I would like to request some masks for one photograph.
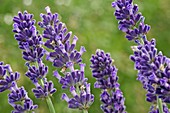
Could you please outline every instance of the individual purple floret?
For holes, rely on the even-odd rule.
[[[91,60],[90,60],[92,64],[90,66],[92,70],[93,77],[97,78],[96,79],[96,81],[94,85],[95,88],[99,88],[102,89],[102,93],[100,96],[102,102],[101,109],[102,109],[104,113],[126,113],[125,108],[126,108],[124,104],[125,98],[124,100],[123,94],[119,88],[120,86],[118,82],[117,70],[115,66],[112,65],[112,60],[109,54],[108,53],[104,53],[104,51],[100,50],[96,50],[96,54],[94,55],[92,55]]]
[[[75,50],[76,43],[78,39],[75,35],[73,38],[72,42],[71,44],[71,39],[70,39],[72,35],[72,32],[67,32],[67,29],[64,23],[60,22],[58,18],[58,13],[52,14],[49,7],[46,7],[46,10],[47,14],[41,14],[42,22],[40,22],[38,23],[40,27],[44,28],[43,36],[46,40],[45,44],[44,45],[48,48],[52,50],[52,52],[47,53],[47,60],[51,61],[55,67],[59,67],[61,68],[66,67],[67,69],[66,65],[68,62],[72,62],[77,64],[81,63],[82,59],[81,58],[82,54],[86,51],[84,47],[82,47],[81,46],[80,51]]]
[[[116,0],[112,3],[112,7],[116,9],[114,13],[114,14],[116,18],[119,22],[119,30],[120,30],[126,33],[126,38],[129,40],[133,40],[137,43],[139,43],[139,38],[144,35],[150,30],[150,26],[146,24],[144,24],[144,18],[141,13],[138,12],[138,6],[137,4],[133,5],[133,1],[131,0]]]
[[[76,88],[74,86],[70,87],[70,91],[74,97],[73,98],[69,98],[67,95],[67,94],[64,93],[62,96],[62,100],[63,99],[68,102],[68,107],[74,109],[86,110],[91,106],[94,101],[94,95],[91,94],[90,89],[90,84],[85,84],[85,88],[81,90],[79,94],[76,92]]]
[[[50,95],[51,95],[56,92],[56,89],[55,89],[52,81],[50,81],[48,82],[45,78],[44,81],[43,86],[38,83],[39,82],[35,83],[34,83],[36,87],[36,88],[33,89],[32,91],[33,91],[36,98],[44,98]]]

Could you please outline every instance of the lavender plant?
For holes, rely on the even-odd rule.
[[[58,14],[52,14],[49,7],[46,7],[47,14],[41,14],[42,22],[38,22],[38,25],[44,29],[42,36],[37,32],[35,25],[35,20],[33,19],[33,15],[25,11],[24,13],[19,12],[17,17],[16,15],[13,20],[14,22],[14,27],[13,32],[15,32],[15,38],[18,42],[19,47],[23,52],[23,58],[27,61],[26,64],[28,70],[25,75],[29,78],[36,87],[32,90],[36,98],[45,98],[49,107],[51,113],[55,113],[55,110],[49,96],[51,96],[56,90],[53,85],[52,81],[47,81],[46,75],[48,71],[48,67],[43,63],[43,57],[45,53],[47,57],[46,60],[53,62],[53,66],[62,71],[54,71],[54,75],[59,81],[62,85],[62,89],[69,89],[72,96],[70,99],[67,94],[63,93],[62,98],[68,102],[68,108],[79,109],[84,112],[88,112],[88,108],[90,107],[94,100],[94,95],[90,91],[90,83],[87,83],[87,78],[85,78],[84,73],[85,64],[82,63],[82,57],[81,59],[82,54],[87,50],[82,46],[78,52],[75,48],[78,38],[74,35],[72,43],[70,43],[71,39],[71,32],[67,33],[67,29],[62,22],[60,22],[58,18]],[[74,67],[77,63],[80,67],[80,69],[77,69]],[[46,42],[42,42],[42,37],[47,39]],[[63,77],[59,74],[60,72],[63,76]],[[45,50],[44,45],[46,48]]]
[[[144,23],[145,18],[144,17],[139,11],[138,13],[138,7],[136,4],[134,5],[132,0],[116,0],[112,3],[112,7],[116,9],[114,13],[114,14],[116,18],[119,22],[119,30],[120,30],[126,34],[126,38],[130,41],[134,41],[136,45],[131,47],[134,52],[134,55],[131,55],[130,58],[135,64],[135,69],[138,70],[138,77],[137,79],[143,84],[143,88],[146,89],[147,93],[146,96],[146,100],[152,104],[150,113],[164,113],[162,112],[168,113],[170,112],[167,107],[165,103],[170,103],[170,80],[169,82],[170,75],[169,71],[170,63],[170,59],[163,55],[161,51],[158,51],[156,47],[156,42],[154,38],[150,41],[148,40],[146,35],[149,31],[150,30],[150,26]]]
[[[23,57],[26,61],[25,65],[28,69],[25,74],[32,82],[35,86],[32,91],[37,99],[43,99],[47,101],[50,113],[56,113],[50,97],[56,92],[53,82],[47,79],[48,69],[49,68],[44,62],[44,56],[46,56],[46,60],[51,62],[56,69],[53,72],[53,76],[58,79],[59,83],[63,86],[61,88],[63,93],[61,99],[66,101],[68,103],[68,107],[72,109],[79,109],[80,112],[87,113],[94,100],[94,96],[91,92],[90,84],[85,76],[85,63],[83,63],[82,56],[85,51],[85,47],[81,46],[79,50],[76,49],[76,44],[78,39],[76,35],[72,36],[72,32],[67,30],[66,25],[59,20],[57,13],[53,14],[48,6],[46,8],[46,14],[39,14],[42,20],[37,23],[43,29],[43,33],[40,33],[35,26],[36,21],[33,18],[33,14],[31,14],[26,11],[17,13],[19,14],[13,18],[14,23],[13,26],[14,38],[18,41],[18,45],[22,52]],[[146,35],[150,30],[150,26],[144,23],[144,17],[138,10],[138,6],[133,4],[133,0],[115,0],[111,5],[116,9],[114,14],[119,22],[119,30],[125,32],[126,38],[130,41],[134,41],[136,45],[132,46],[134,54],[129,57],[135,64],[135,68],[138,72],[137,79],[143,84],[143,88],[147,90],[146,100],[152,104],[150,108],[150,113],[170,113],[167,104],[170,103],[170,59],[162,54],[162,52],[157,50],[155,38],[149,41]],[[125,100],[123,93],[120,88],[120,84],[118,82],[117,70],[118,70],[114,64],[110,54],[98,49],[94,55],[90,58],[91,63],[90,67],[92,71],[92,75],[96,80],[94,87],[101,90],[100,98],[101,102],[101,108],[104,113],[126,113]],[[17,82],[19,79],[20,74],[17,72],[13,72],[10,65],[0,62],[0,93],[9,90],[8,100],[9,104],[15,109],[11,113],[21,113],[30,112],[34,113],[38,106],[33,104],[33,101],[28,96],[27,92],[23,86],[18,87]],[[63,91],[67,89],[67,94]]]

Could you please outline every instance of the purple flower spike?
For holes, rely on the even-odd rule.
[[[47,48],[52,49],[52,52],[47,53],[47,60],[54,63],[52,64],[56,67],[62,68],[67,66],[65,65],[69,62],[77,63],[77,64],[81,63],[82,59],[81,58],[82,54],[85,52],[85,48],[83,47],[81,47],[80,51],[78,51],[75,49],[76,43],[78,39],[76,36],[73,36],[72,44],[71,42],[72,32],[67,32],[67,30],[66,25],[59,21],[58,16],[58,14],[52,14],[49,7],[46,7],[46,10],[47,14],[41,14],[42,21],[38,23],[40,26],[40,27],[44,28],[43,36],[46,40],[46,42],[44,44]]]
[[[147,90],[146,99],[147,101],[152,103],[154,107],[151,107],[151,112],[149,113],[158,113],[159,111],[157,107],[155,107],[157,103],[157,99],[162,99],[164,106],[166,102],[167,103],[170,103],[170,93],[169,71],[170,59],[163,55],[162,52],[158,52],[156,46],[156,42],[154,38],[150,41],[148,41],[146,35],[149,31],[150,30],[150,26],[144,23],[145,17],[143,17],[141,13],[137,11],[139,10],[137,4],[133,5],[133,0],[116,0],[112,3],[112,7],[116,9],[114,14],[119,24],[119,30],[120,30],[126,33],[126,37],[128,40],[132,40],[138,45],[136,46],[132,46],[132,50],[134,51],[134,55],[131,55],[130,59],[135,63],[135,69],[138,70],[138,80],[143,84],[143,88]],[[163,111],[169,113],[168,109],[167,111]]]
[[[112,60],[110,56],[111,55],[107,53],[103,53],[105,52],[101,50],[97,50],[95,55],[92,55],[91,60],[90,60],[92,64],[91,64],[90,68],[91,66],[93,77],[97,78],[96,79],[96,81],[94,85],[95,88],[99,88],[102,89],[101,99],[100,99],[102,102],[101,109],[102,109],[104,113],[126,113],[125,108],[126,108],[124,104],[125,98],[124,100],[123,94],[119,88],[120,85],[119,85],[118,81],[117,70],[115,66],[112,66]]]
[[[112,3],[112,7],[116,9],[114,13],[114,14],[116,18],[119,22],[119,30],[121,30],[121,31],[126,33],[126,38],[131,41],[132,40],[139,44],[140,43],[141,43],[139,39],[139,38],[143,38],[141,37],[146,35],[144,34],[147,34],[150,29],[150,26],[146,24],[144,24],[144,19],[145,19],[139,11],[138,13],[138,5],[133,5],[133,1],[131,0],[116,0]]]
[[[34,24],[35,24],[35,20],[33,20],[33,15],[28,13],[28,12],[25,11],[24,13],[19,12],[18,15],[13,18],[14,23],[13,28],[14,28],[13,31],[15,34],[15,38],[18,42],[19,48],[23,50],[23,58],[28,61],[33,62],[37,61],[38,60],[43,56],[45,52],[43,48],[39,46],[42,44],[42,39],[40,35],[38,35],[38,33]]]
[[[33,82],[36,87],[33,91],[36,97],[39,98],[47,97],[48,95],[52,95],[56,90],[57,89],[53,88],[53,84],[50,80],[50,82],[46,81],[46,75],[48,71],[48,67],[46,66],[45,65],[42,60],[44,55],[46,52],[44,48],[42,46],[44,43],[42,39],[42,36],[38,34],[38,33],[35,26],[35,20],[33,20],[33,15],[26,12],[23,13],[19,12],[17,17],[16,15],[13,20],[14,22],[14,27],[13,31],[17,34],[15,34],[15,38],[18,42],[20,49],[24,50],[23,51],[23,58],[27,61],[26,64],[27,68],[28,66],[28,70],[25,75]],[[40,84],[42,85],[37,84],[39,83],[41,79],[45,79],[44,83]]]
[[[169,103],[170,103],[170,96],[168,96],[170,91],[170,84],[168,80],[169,78],[169,71],[168,73],[169,67],[169,58],[166,57],[162,55],[162,52],[157,52],[155,41],[156,40],[153,40],[149,41],[145,41],[143,45],[139,45],[135,47],[133,47],[134,53],[135,54],[130,57],[133,62],[135,62],[135,69],[138,70],[138,80],[140,80],[143,85],[143,86],[148,92],[147,97],[147,101],[152,102],[156,102],[156,95],[158,95],[164,102]]]
[[[51,95],[56,92],[56,89],[55,89],[53,84],[52,81],[49,81],[49,82],[45,79],[44,78],[44,82],[43,86],[42,86],[37,83],[35,83],[36,86],[37,87],[32,90],[36,98],[44,98],[50,95]]]
[[[87,78],[85,78],[84,71],[85,64],[82,63],[82,58],[81,58],[83,54],[86,50],[83,46],[80,47],[80,51],[75,49],[78,39],[79,38],[74,35],[72,35],[72,32],[67,30],[66,25],[63,23],[58,19],[58,15],[57,13],[53,14],[52,13],[49,7],[44,8],[46,9],[47,14],[39,14],[42,19],[42,21],[37,23],[39,26],[44,29],[43,34],[44,35],[42,35],[45,40],[44,46],[45,45],[48,49],[50,51],[46,51],[47,58],[46,59],[51,62],[52,62],[54,67],[59,68],[60,72],[58,71],[54,71],[54,76],[58,79],[60,84],[62,85],[62,89],[69,89],[71,88],[70,92],[72,93],[73,98],[70,99],[65,93],[63,94],[62,99],[66,100],[68,103],[70,108],[78,109],[83,110],[87,110],[93,102],[94,101],[94,97],[93,96],[90,92],[89,86],[87,82]],[[80,67],[80,69],[75,69],[75,64],[78,64]],[[77,89],[73,89],[74,86]],[[79,99],[84,99],[85,97],[85,100],[81,100]]]

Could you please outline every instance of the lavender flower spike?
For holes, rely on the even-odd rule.
[[[144,19],[145,19],[142,15],[142,14],[138,12],[138,5],[133,5],[133,0],[116,0],[112,3],[112,7],[116,9],[114,13],[114,14],[116,18],[119,22],[119,30],[120,30],[126,33],[126,37],[128,40],[132,40],[136,42],[137,43],[141,43],[139,39],[143,37],[146,33],[147,34],[150,29],[150,26],[146,24],[144,24]]]
[[[15,38],[18,42],[19,48],[23,50],[23,58],[27,61],[26,64],[27,68],[28,66],[28,71],[25,75],[31,80],[36,87],[31,91],[33,91],[36,98],[46,98],[47,103],[49,107],[49,109],[51,113],[55,113],[55,110],[49,96],[50,96],[57,91],[56,90],[53,86],[52,80],[48,82],[46,78],[46,75],[48,71],[48,67],[44,65],[42,59],[46,51],[45,50],[42,46],[43,44],[42,38],[37,31],[35,25],[35,20],[33,19],[33,15],[25,11],[24,13],[19,12],[17,17],[16,15],[13,20],[14,22],[14,28],[13,32],[15,32]],[[40,83],[41,81],[41,85]]]
[[[77,64],[81,63],[82,59],[81,58],[82,54],[86,51],[84,47],[81,47],[79,52],[75,49],[76,43],[78,39],[76,36],[73,36],[72,44],[70,39],[72,35],[72,32],[67,32],[67,29],[64,23],[60,22],[58,18],[58,13],[52,14],[49,7],[46,7],[46,10],[47,14],[41,14],[42,21],[38,23],[40,27],[44,28],[43,35],[43,36],[46,40],[45,44],[44,45],[48,48],[52,50],[52,52],[47,52],[47,60],[50,60],[48,61],[53,62],[53,64],[55,67],[64,68],[66,67],[67,69],[66,65],[68,62],[72,62]]]
[[[51,94],[50,95],[55,92],[57,90],[51,86],[52,85],[53,87],[53,83],[51,82],[48,83],[45,78],[46,78],[46,74],[48,73],[48,67],[43,64],[42,58],[44,55],[45,51],[42,46],[43,43],[42,38],[38,33],[34,24],[35,24],[35,20],[33,19],[33,15],[25,11],[23,14],[20,12],[19,11],[18,16],[15,16],[13,20],[14,22],[14,30],[13,30],[16,34],[15,33],[15,38],[18,42],[19,46],[23,51],[23,57],[26,61],[27,59],[26,65],[28,68],[28,70],[25,75],[33,82],[37,89],[32,90],[37,98],[43,97],[49,96],[45,94],[49,94]],[[40,80],[45,79],[44,83],[40,85],[37,85]],[[37,94],[37,90],[41,90],[39,89],[43,90],[43,93],[41,94]],[[50,85],[51,89],[45,88],[48,87],[47,83],[48,84],[52,84]],[[34,62],[34,64],[31,64],[31,62]],[[48,90],[55,90],[55,91],[50,91]],[[48,92],[48,91],[51,92],[49,93]],[[46,85],[44,86],[45,83]],[[42,96],[37,96],[40,95]]]
[[[150,110],[155,113],[158,111],[163,113],[164,109],[160,106],[165,106],[166,104],[164,103],[170,103],[170,88],[169,75],[170,59],[163,55],[161,51],[159,52],[157,51],[155,38],[150,41],[147,40],[146,33],[149,31],[150,27],[146,24],[144,24],[144,17],[140,14],[142,13],[138,13],[138,7],[137,5],[133,5],[133,0],[114,0],[116,1],[112,3],[112,6],[116,9],[115,14],[116,17],[119,22],[119,29],[126,33],[126,37],[130,40],[134,40],[138,45],[136,46],[132,46],[132,50],[134,51],[134,55],[131,55],[131,59],[135,64],[135,69],[138,70],[138,80],[143,84],[143,88],[147,90],[146,99],[147,101],[152,103],[152,106],[156,106],[153,104],[159,105],[159,110],[151,108],[153,109]],[[160,105],[161,104],[163,100],[163,105]],[[169,112],[168,109],[167,112]]]
[[[94,87],[102,89],[102,94],[100,95],[101,99],[100,99],[102,103],[101,108],[102,109],[104,113],[126,113],[125,109],[124,100],[123,94],[119,87],[120,86],[118,82],[117,71],[116,67],[114,66],[112,66],[112,60],[110,56],[111,55],[107,53],[103,53],[105,52],[101,50],[96,50],[96,54],[94,55],[92,55],[91,60],[90,60],[92,64],[90,66],[92,70],[93,77],[97,79],[96,80]]]
[[[62,99],[66,100],[68,103],[68,107],[74,109],[79,109],[87,112],[89,107],[93,103],[94,99],[94,95],[90,93],[90,84],[87,83],[87,78],[85,78],[84,74],[84,70],[85,64],[82,63],[82,57],[81,59],[82,54],[86,51],[84,47],[82,46],[79,51],[75,49],[75,48],[78,38],[75,36],[72,37],[72,32],[68,32],[66,27],[65,24],[59,21],[57,13],[53,14],[51,12],[49,7],[46,7],[46,10],[47,14],[41,14],[42,21],[37,24],[44,29],[43,33],[43,37],[47,41],[43,44],[51,51],[46,51],[47,59],[48,61],[52,62],[54,66],[60,69],[60,74],[58,71],[54,71],[54,75],[59,81],[62,85],[62,89],[68,89],[72,95],[73,96],[69,98],[65,93],[63,94]],[[80,69],[75,69],[75,64],[78,64],[80,67]]]

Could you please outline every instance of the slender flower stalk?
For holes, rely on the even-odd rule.
[[[125,108],[126,108],[124,104],[125,99],[121,90],[120,89],[118,81],[117,71],[116,67],[112,65],[112,60],[110,56],[111,55],[107,53],[103,53],[105,52],[101,50],[97,50],[95,55],[92,55],[91,60],[91,64],[90,66],[92,70],[93,77],[97,79],[96,80],[94,87],[96,88],[100,88],[102,90],[102,94],[100,95],[100,99],[102,103],[101,108],[102,109],[104,113],[126,113]]]
[[[126,38],[131,41],[132,40],[138,45],[132,46],[132,50],[134,51],[134,55],[131,55],[130,58],[135,64],[135,69],[138,70],[138,77],[137,79],[143,84],[143,88],[147,90],[146,99],[147,101],[152,103],[153,105],[151,106],[155,106],[155,102],[157,107],[151,107],[151,113],[165,112],[168,113],[170,112],[167,107],[165,103],[170,103],[170,80],[169,82],[170,75],[169,71],[170,63],[170,59],[163,55],[161,51],[158,51],[156,47],[156,42],[154,38],[150,41],[148,41],[146,35],[149,31],[150,30],[150,26],[144,23],[144,19],[145,19],[139,11],[138,13],[138,6],[135,4],[133,4],[133,0],[116,0],[112,3],[112,7],[116,9],[114,13],[114,14],[116,18],[119,22],[119,29],[124,32],[126,33]]]
[[[22,51],[23,49],[23,58],[27,61],[26,64],[27,68],[28,66],[28,70],[25,75],[29,78],[36,87],[37,88],[32,89],[33,92],[36,98],[45,98],[47,101],[47,104],[50,105],[49,108],[51,113],[55,113],[55,109],[49,100],[51,95],[56,92],[56,90],[53,86],[53,85],[52,81],[47,81],[46,74],[47,76],[48,71],[48,67],[43,63],[42,58],[44,55],[45,51],[42,46],[43,42],[42,43],[42,38],[38,33],[35,26],[35,20],[33,19],[33,15],[25,11],[24,13],[18,12],[18,16],[15,16],[13,20],[14,22],[14,27],[13,31],[15,34],[15,38],[18,42],[19,47]],[[44,83],[40,84],[40,82],[41,81]]]
[[[94,100],[94,96],[90,91],[90,85],[91,84],[87,83],[87,78],[85,78],[84,73],[85,64],[82,63],[82,57],[81,59],[82,54],[86,51],[84,47],[82,46],[79,51],[75,49],[76,43],[78,39],[75,35],[72,39],[72,31],[68,32],[66,27],[64,23],[60,22],[58,18],[58,13],[52,14],[49,7],[44,8],[46,9],[47,14],[40,14],[42,21],[38,23],[40,27],[44,29],[43,34],[44,35],[42,35],[45,40],[44,46],[46,46],[47,47],[49,51],[46,50],[47,60],[53,63],[53,67],[54,66],[61,72],[57,71],[54,71],[54,76],[58,79],[60,84],[62,84],[62,89],[65,89],[70,90],[72,97],[69,97],[67,94],[63,93],[62,98],[64,100],[68,103],[69,108],[82,110],[82,111],[87,113],[89,108],[93,102]],[[79,65],[80,69],[76,69],[74,65]]]
[[[12,69],[11,69],[10,65],[4,65],[3,62],[0,62],[0,93],[6,91],[6,90],[10,90],[10,93],[8,95],[8,100],[9,104],[15,109],[11,112],[14,113],[22,113],[29,112],[34,113],[34,111],[38,106],[33,104],[33,101],[29,98],[27,93],[23,86],[22,87],[18,87],[16,82],[19,78],[20,74],[17,72],[13,73]]]

